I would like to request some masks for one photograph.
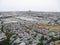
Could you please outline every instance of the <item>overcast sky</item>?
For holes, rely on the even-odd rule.
[[[26,11],[30,10],[35,11],[55,11],[56,13],[56,11],[60,12],[60,0],[0,0],[0,11]]]

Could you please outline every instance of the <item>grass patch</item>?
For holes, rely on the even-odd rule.
[[[10,45],[9,40],[10,42],[10,38],[12,35],[12,33],[5,32],[5,34],[7,38],[7,39],[1,42],[0,41],[0,45]]]

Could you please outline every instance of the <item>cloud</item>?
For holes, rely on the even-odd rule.
[[[27,10],[38,11],[60,11],[60,5],[59,7],[60,1],[58,0],[0,0],[0,11],[23,11]]]

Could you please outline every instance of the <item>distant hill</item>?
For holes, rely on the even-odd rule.
[[[9,12],[0,12],[0,15],[23,15],[27,16],[25,15],[36,16],[42,16],[40,15],[44,16],[49,15],[60,16],[60,12],[44,12],[32,11],[11,11]]]

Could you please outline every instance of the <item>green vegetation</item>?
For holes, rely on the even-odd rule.
[[[0,45],[10,45],[8,40],[7,39],[1,42],[0,41]]]
[[[53,37],[52,35],[51,40],[51,41],[55,41],[60,40],[60,37]]]
[[[52,35],[50,42],[53,41],[54,43],[54,45],[55,45],[55,41],[60,40],[60,37],[53,37]]]
[[[12,33],[4,32],[3,29],[4,28],[3,21],[1,21],[1,30],[4,34],[5,33],[7,39],[2,41],[1,43],[0,41],[0,45],[11,45],[9,44],[10,38],[12,35]]]
[[[9,44],[10,38],[12,35],[13,34],[5,32],[5,34],[7,38],[7,39],[1,42],[0,41],[0,45],[11,45]]]
[[[39,41],[41,42],[36,45],[43,45],[44,36],[43,35]]]
[[[46,43],[54,42],[54,45],[55,45],[55,41],[60,40],[60,37],[57,37],[51,36],[51,39]],[[39,41],[41,42],[36,45],[43,45],[44,36],[43,35]]]
[[[15,41],[17,39],[17,35],[19,34],[17,34],[13,37],[14,39]]]
[[[8,40],[10,39],[10,37],[14,34],[6,32],[5,33],[5,34]]]

